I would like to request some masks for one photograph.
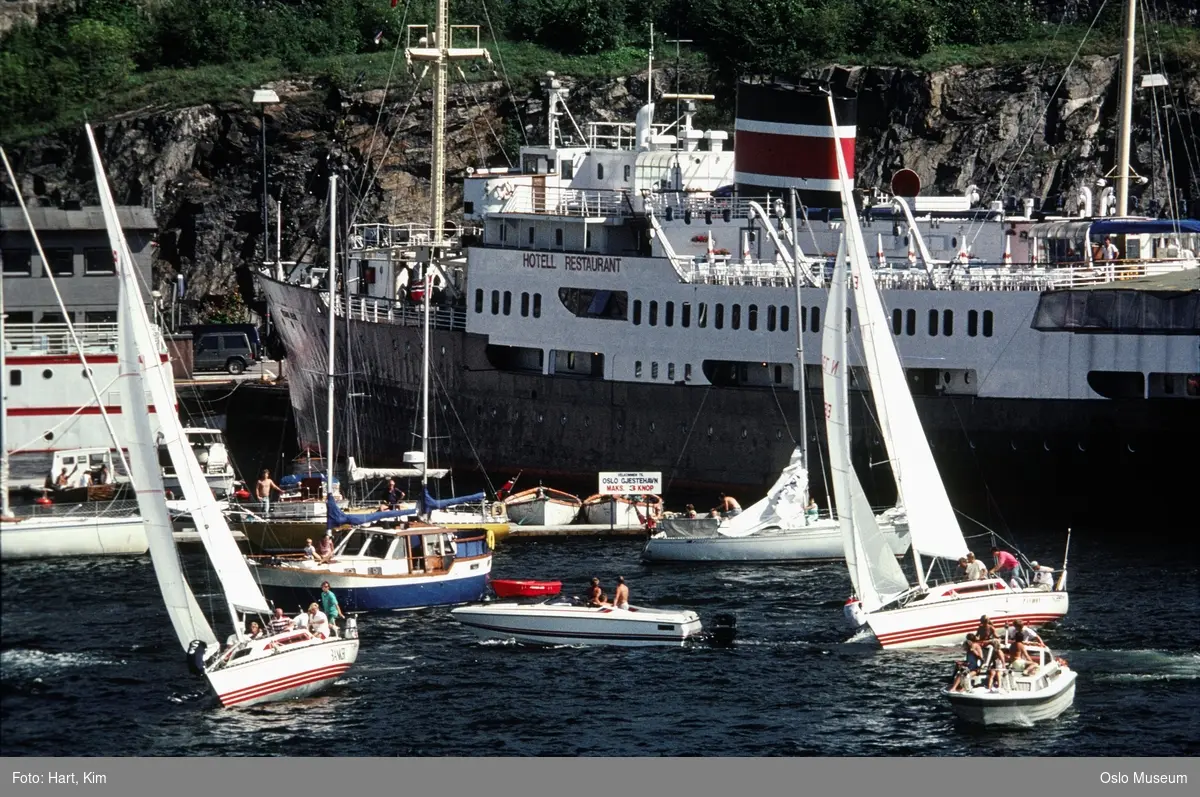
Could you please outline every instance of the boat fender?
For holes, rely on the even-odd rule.
[[[345,621],[344,633],[344,637],[349,638],[358,638],[357,618],[352,616],[348,616]]]
[[[844,608],[844,616],[848,623],[854,628],[859,628],[866,624],[867,620],[866,614],[863,609],[861,600],[853,596],[846,601]]]
[[[494,550],[495,546],[495,535],[493,530],[489,528],[486,531],[486,544],[489,551]]]
[[[191,673],[196,676],[203,676],[204,672],[204,656],[207,645],[203,640],[196,639],[190,642],[186,652],[188,668]]]

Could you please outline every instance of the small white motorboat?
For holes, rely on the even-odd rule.
[[[1056,718],[1072,705],[1075,692],[1076,674],[1063,658],[1056,658],[1048,647],[1028,644],[1024,647],[1033,661],[1020,663],[1022,667],[1005,666],[1000,675],[999,688],[991,691],[986,688],[988,676],[986,664],[974,676],[962,675],[966,682],[958,692],[953,686],[943,691],[956,715],[966,722],[986,726],[1011,726],[1028,727],[1038,722]]]
[[[579,514],[582,502],[578,497],[558,490],[539,486],[510,496],[504,500],[509,520],[519,525],[567,525],[573,522]]]
[[[542,603],[499,603],[462,607],[451,610],[451,616],[483,639],[513,640],[534,645],[604,645],[630,647],[657,646],[680,646],[702,631],[701,621],[694,611],[675,611],[633,606],[623,609],[607,605],[597,607],[585,605],[578,599],[555,599]]]

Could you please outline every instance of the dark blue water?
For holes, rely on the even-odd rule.
[[[362,618],[359,664],[330,693],[301,701],[233,711],[218,708],[201,681],[191,679],[166,619],[148,559],[4,564],[0,586],[0,755],[33,755],[1194,755],[1200,752],[1200,575],[1195,545],[1159,542],[1148,528],[1137,535],[1094,536],[1078,529],[1072,542],[1071,614],[1043,636],[1080,672],[1074,709],[1038,729],[986,733],[958,725],[940,695],[953,655],[947,651],[882,652],[869,643],[849,643],[839,620],[849,582],[843,565],[650,569],[638,563],[639,543],[627,540],[508,544],[495,555],[495,577],[561,578],[578,592],[593,574],[610,584],[619,573],[631,583],[635,604],[694,608],[704,620],[727,610],[738,615],[740,636],[734,649],[539,649],[475,641],[442,610]],[[1024,551],[1036,559],[1061,563],[1060,535],[1028,536]],[[185,555],[203,605],[215,598],[197,552]]]

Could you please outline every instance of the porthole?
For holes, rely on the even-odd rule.
[[[497,409],[492,407],[491,411],[491,415],[494,419],[497,415]]]
[[[710,425],[707,429],[707,434],[710,438],[713,435],[714,431],[713,427]]]
[[[53,431],[47,431],[43,436],[46,441],[52,441],[55,436]]]
[[[649,431],[653,433],[654,432],[656,431],[656,423],[652,421],[651,421],[649,425]]]
[[[537,418],[537,422],[539,423],[543,423],[544,421],[544,414],[542,413],[538,413]]]
[[[781,440],[782,438],[782,432],[781,430],[777,430],[776,435],[777,440]]]
[[[89,368],[84,368],[86,369],[82,369],[81,374],[82,378],[86,379],[92,375],[93,371]]]
[[[748,435],[748,432],[746,428],[741,429],[741,437],[742,439],[746,439]]]
[[[586,416],[585,415],[584,424],[585,428],[590,426],[590,417]]]
[[[560,424],[564,426],[567,424],[567,420],[568,420],[567,416],[565,413],[560,416]]]
[[[50,379],[53,375],[53,371],[50,369],[46,369],[42,371],[42,375],[44,379]]]

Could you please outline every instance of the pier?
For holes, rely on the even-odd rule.
[[[648,535],[643,527],[616,527],[605,524],[534,525],[520,525],[512,524],[509,532],[500,538],[502,542],[507,542],[575,538],[605,538],[612,537],[645,539]]]

